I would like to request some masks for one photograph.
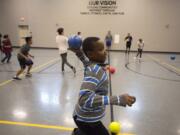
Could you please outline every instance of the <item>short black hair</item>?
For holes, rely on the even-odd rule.
[[[2,37],[2,34],[0,32],[0,37]]]
[[[6,34],[2,37],[4,38],[8,38],[8,35]]]
[[[84,39],[82,46],[82,48],[86,56],[87,56],[87,52],[90,51],[94,51],[96,43],[95,45],[95,43],[99,40],[101,39],[98,37],[86,37],[88,38]]]
[[[142,42],[142,38],[140,38],[139,41]]]
[[[80,32],[76,33],[79,35],[82,33]]]
[[[63,31],[64,33],[64,28],[58,28],[57,31],[59,35],[62,35]]]
[[[25,40],[27,44],[31,39],[32,41],[32,37],[25,37]]]

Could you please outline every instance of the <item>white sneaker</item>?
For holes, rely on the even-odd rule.
[[[76,70],[74,66],[72,69],[74,73],[75,74],[76,74]]]
[[[16,80],[22,80],[22,79],[16,76],[14,76],[13,79]]]
[[[27,77],[32,77],[32,74],[31,73],[27,73],[26,76]]]

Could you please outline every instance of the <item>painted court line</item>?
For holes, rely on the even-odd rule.
[[[52,129],[56,130],[69,131],[73,131],[74,128],[66,127],[62,126],[50,125],[38,124],[30,123],[20,122],[8,121],[0,120],[0,124],[5,125],[13,125],[17,126],[32,127],[39,128]],[[134,135],[136,134],[126,133],[120,133],[117,135]]]
[[[58,58],[54,59],[53,59],[43,64],[33,68],[32,69],[31,71],[34,72],[36,72],[44,67],[45,67],[50,64],[55,62],[60,59]],[[0,82],[0,87],[8,84],[12,82],[14,80],[12,79],[5,81],[1,83]],[[19,76],[21,77],[25,76],[23,75]]]
[[[13,79],[12,79],[5,81],[1,83],[0,82],[0,87],[5,85],[13,81]]]
[[[43,64],[36,67],[31,70],[33,72],[38,72],[36,71],[42,68],[45,67],[50,64],[55,62],[60,59],[58,58],[51,60],[46,63]]]
[[[155,61],[169,69],[173,70],[175,72],[179,75],[180,75],[180,68],[178,68],[170,64],[164,62],[152,56],[148,55],[148,57],[149,57]]]
[[[9,125],[15,125],[19,126],[32,127],[40,128],[53,129],[62,130],[67,131],[71,131],[74,129],[72,128],[65,127],[61,126],[49,125],[38,124],[30,123],[20,122],[6,121],[0,121],[0,124]]]

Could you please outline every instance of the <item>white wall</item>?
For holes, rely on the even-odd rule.
[[[29,25],[33,35],[34,46],[47,47],[56,47],[55,40],[56,31],[57,27],[56,24],[65,28],[65,34],[68,35],[76,33],[78,31],[82,32],[83,37],[90,36],[100,36],[104,41],[104,37],[108,30],[111,30],[113,34],[120,34],[120,44],[112,46],[115,49],[125,49],[125,44],[123,40],[128,32],[132,33],[134,39],[132,49],[136,49],[137,47],[136,43],[139,37],[145,39],[145,50],[150,51],[171,51],[180,52],[180,37],[179,39],[180,31],[180,15],[179,17],[180,9],[180,0],[117,0],[119,4],[118,9],[126,13],[123,15],[81,15],[80,12],[86,10],[87,2],[90,0],[0,0],[0,13],[1,17],[0,26],[0,32],[7,33],[9,34],[14,44],[18,44],[18,29],[19,19],[22,15],[26,18],[24,23]],[[169,24],[169,28],[165,28],[167,24]]]

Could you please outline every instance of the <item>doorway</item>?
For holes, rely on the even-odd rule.
[[[25,36],[26,38],[29,34],[29,26],[27,25],[19,25],[18,27],[19,31],[18,29],[19,33],[19,45],[21,46],[25,44]]]

